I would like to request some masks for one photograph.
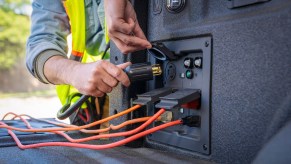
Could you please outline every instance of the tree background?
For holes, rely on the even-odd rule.
[[[45,85],[42,84],[32,77],[28,72],[25,65],[25,53],[26,41],[29,35],[30,31],[30,24],[31,0],[0,0],[0,93],[9,92],[23,92],[32,91],[51,88],[51,86]]]
[[[30,0],[0,0],[0,43],[1,54],[0,59],[0,70],[6,70],[11,69],[16,63],[18,58],[24,57],[25,53],[25,44],[27,37],[29,34],[30,23],[29,20],[29,15],[25,15],[25,6],[30,5]]]

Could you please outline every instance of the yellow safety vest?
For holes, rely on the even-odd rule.
[[[95,61],[100,60],[103,52],[97,55],[91,55],[86,52],[86,24],[85,7],[84,0],[65,0],[67,1],[63,1],[66,11],[70,20],[71,29],[72,37],[72,52],[70,58],[74,60],[79,59],[83,63],[91,62]],[[68,97],[78,92],[75,88],[69,85],[58,85],[56,88],[58,96],[60,100],[63,105],[66,103]],[[109,41],[108,32],[105,30],[105,36],[106,43],[110,42]],[[77,96],[75,100],[71,100],[71,102],[75,102],[78,98]],[[105,22],[105,28],[106,29],[106,24]],[[81,107],[85,107],[84,105]]]

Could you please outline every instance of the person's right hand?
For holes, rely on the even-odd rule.
[[[105,0],[105,17],[110,39],[112,40],[123,54],[125,54],[136,51],[148,48],[152,48],[150,43],[145,36],[140,26],[139,25],[134,9],[130,2],[127,0]]]
[[[100,97],[104,95],[106,93],[110,93],[114,87],[116,87],[119,82],[125,86],[127,87],[131,84],[127,75],[123,70],[124,69],[132,63],[129,62],[118,65],[117,66],[107,61],[103,60],[99,60],[99,61],[91,63],[82,64],[80,63],[75,66],[74,67],[74,73],[72,77],[71,78],[71,85],[75,87],[81,93],[86,95],[90,95],[96,97]]]

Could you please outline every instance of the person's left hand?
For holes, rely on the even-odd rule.
[[[136,51],[148,48],[152,48],[150,43],[146,38],[142,30],[141,29],[136,17],[136,14],[133,7],[129,1],[127,0],[105,0],[105,13],[106,21],[110,39],[113,41],[123,54],[125,54]]]

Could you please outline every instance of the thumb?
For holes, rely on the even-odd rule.
[[[125,63],[124,63],[117,65],[119,68],[124,69],[132,64],[131,62],[127,62]]]

